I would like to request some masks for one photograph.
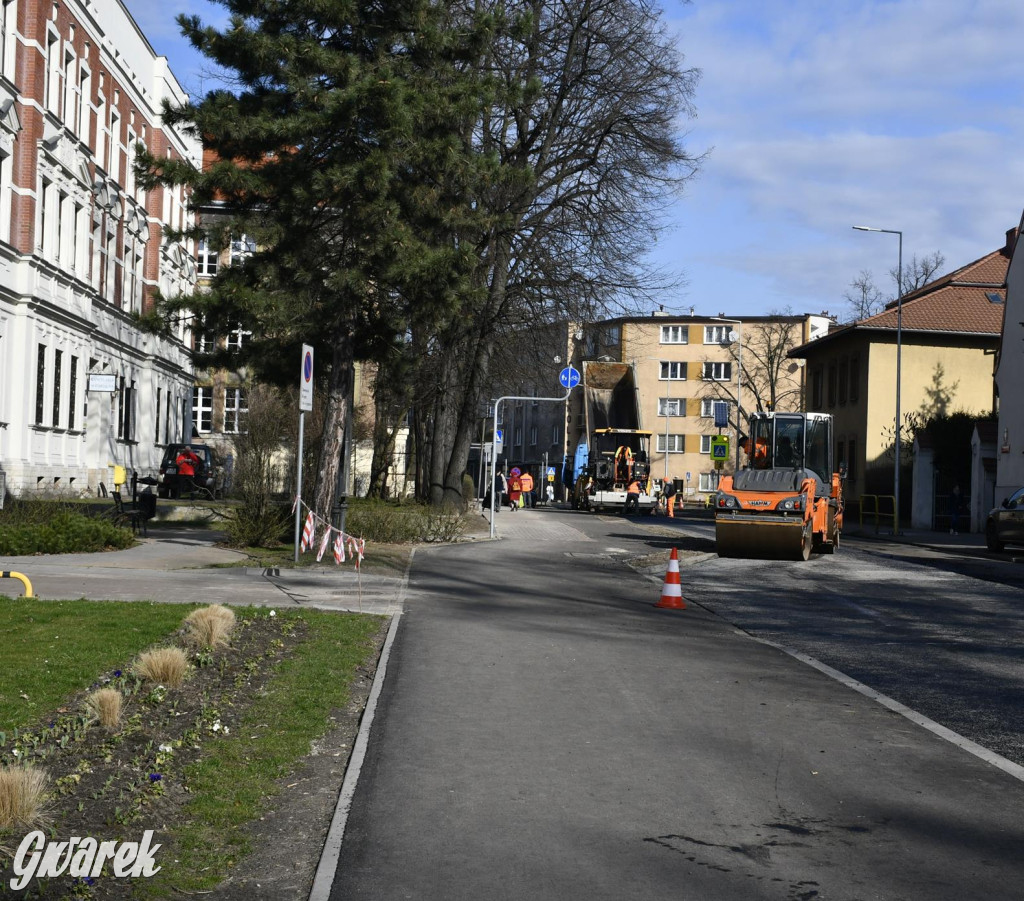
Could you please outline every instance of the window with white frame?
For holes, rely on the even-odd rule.
[[[252,333],[248,331],[240,328],[228,333],[226,341],[227,349],[231,352],[237,352],[241,350],[244,345],[248,342],[251,337]]]
[[[717,471],[699,473],[698,480],[698,490],[701,492],[713,492],[718,490],[719,475]]]
[[[204,386],[193,386],[193,425],[199,433],[207,433],[212,430],[213,392],[212,387]]]
[[[731,362],[718,362],[706,361],[703,363],[702,378],[706,380],[723,381],[731,381]]]
[[[67,426],[69,430],[75,429],[76,421],[76,409],[78,390],[78,357],[73,355],[70,357],[69,378],[69,394],[68,417]]]
[[[728,417],[732,419],[731,402],[717,398],[701,398],[701,417],[709,418],[713,418],[715,414],[715,404],[725,404],[728,408]]]
[[[538,435],[538,431],[536,426],[531,426],[530,431],[530,446],[534,448],[537,444]]]
[[[15,74],[15,65],[17,42],[17,0],[0,0],[0,73],[10,81],[14,82]]]
[[[708,435],[700,435],[700,454],[710,454],[711,450],[711,441],[714,436]]]
[[[209,239],[204,238],[199,241],[198,248],[198,277],[207,278],[215,276],[218,268],[219,254],[211,248]]]
[[[230,246],[230,265],[235,265],[242,262],[256,251],[256,245],[254,240],[248,236],[243,234],[239,237],[231,239]]]
[[[204,354],[210,354],[214,352],[216,348],[216,341],[215,336],[210,333],[199,333],[196,337],[195,349],[197,353]]]
[[[683,325],[673,325],[671,326],[660,326],[660,343],[665,344],[688,344],[688,327]]]
[[[224,432],[235,434],[245,431],[245,417],[248,412],[245,388],[225,388],[224,403]]]
[[[552,426],[551,441],[551,445],[560,445],[562,440],[561,426],[557,425]]]
[[[719,344],[728,343],[731,329],[730,325],[714,325],[712,326],[705,326],[704,331],[704,344]]]
[[[661,434],[657,434],[656,451],[659,453],[685,453],[685,436],[681,434],[671,434],[667,435]]]
[[[120,402],[118,421],[118,438],[127,441],[135,441],[135,426],[136,416],[135,412],[136,400],[136,382],[128,383],[124,376],[120,380],[121,385],[119,398]]]
[[[658,416],[666,417],[685,416],[685,399],[681,398],[658,398]]]
[[[45,403],[45,393],[46,367],[47,345],[40,343],[37,347],[36,372],[35,425],[43,426],[43,422]]]
[[[523,442],[523,431],[522,426],[516,426],[514,430],[513,443],[513,447],[518,446],[522,446]]]
[[[685,362],[678,362],[662,361],[660,364],[660,380],[686,380],[686,366]]]

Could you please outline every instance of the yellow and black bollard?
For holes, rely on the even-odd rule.
[[[30,598],[34,597],[31,583],[27,576],[18,572],[10,571],[2,571],[0,574],[0,578],[12,578],[20,580],[23,584],[25,589],[25,597]]]

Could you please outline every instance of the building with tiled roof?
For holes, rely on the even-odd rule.
[[[912,437],[908,423],[927,421],[931,416],[962,411],[980,416],[994,411],[993,361],[1000,341],[1006,293],[1006,277],[1017,229],[1009,230],[1003,247],[905,295],[900,305],[893,301],[880,313],[830,330],[828,335],[795,349],[790,355],[806,360],[809,410],[833,413],[836,459],[848,465],[847,497],[855,500],[863,496],[892,496],[895,435],[897,344],[901,344],[901,437],[905,477],[901,477],[901,515],[909,511],[911,487],[909,460]],[[879,506],[891,513],[892,501],[883,499]]]

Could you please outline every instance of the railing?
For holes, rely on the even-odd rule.
[[[859,524],[863,528],[865,511],[873,516],[876,534],[878,532],[883,518],[887,518],[892,524],[895,530],[895,515],[896,505],[894,495],[861,495],[859,507]],[[888,512],[882,510],[884,501],[889,508]]]

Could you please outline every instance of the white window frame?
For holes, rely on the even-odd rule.
[[[225,387],[224,392],[224,433],[239,434],[245,431],[244,427],[243,416],[248,413],[246,390],[241,387]]]
[[[660,397],[658,400],[658,416],[663,417],[681,417],[686,415],[685,398]]]
[[[727,325],[705,325],[704,330],[704,344],[708,345],[712,344],[719,345],[728,343],[731,326]]]
[[[252,336],[251,331],[239,328],[228,333],[226,340],[226,347],[228,351],[234,353],[239,352]]]
[[[682,325],[664,325],[660,327],[660,344],[669,344],[684,345],[688,344],[688,326]]]
[[[232,236],[229,249],[229,265],[234,265],[245,260],[253,254],[256,250],[256,245],[254,240],[245,234],[236,238]]]
[[[198,242],[197,255],[197,276],[204,278],[211,278],[217,274],[219,259],[219,253],[210,249],[210,242],[208,238],[203,238]]]
[[[698,492],[712,492],[717,491],[719,480],[717,471],[711,471],[709,472],[702,472],[698,474]]]
[[[686,381],[686,363],[683,361],[660,361],[659,380],[674,381]]]
[[[671,434],[667,435],[659,433],[656,437],[656,453],[666,453],[666,437],[668,440],[668,449],[667,453],[685,453],[685,435],[681,434]]]
[[[197,386],[193,387],[192,411],[194,428],[201,434],[212,432],[213,400],[213,386]]]
[[[700,435],[700,454],[705,455],[709,455],[711,451],[711,441],[714,436],[710,435]]]
[[[702,377],[704,380],[725,382],[731,382],[732,378],[731,370],[732,366],[732,361],[704,361],[702,369]]]

